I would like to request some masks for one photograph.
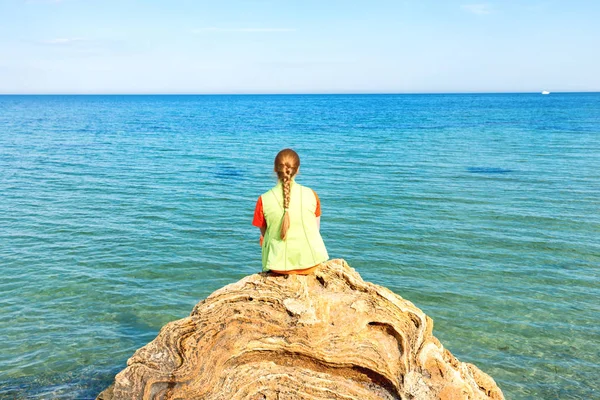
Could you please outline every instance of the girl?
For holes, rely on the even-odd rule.
[[[321,210],[319,198],[314,191],[295,182],[294,178],[299,171],[300,161],[298,154],[290,149],[284,149],[277,154],[274,163],[274,169],[278,177],[277,185],[259,197],[255,210],[253,225],[259,227],[261,231],[261,238],[263,271],[269,271],[280,274],[300,274],[304,275],[312,273],[318,265],[328,259],[327,251],[319,231]]]

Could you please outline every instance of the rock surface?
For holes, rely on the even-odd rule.
[[[167,324],[153,341],[141,348],[128,360],[126,368],[116,375],[114,384],[97,397],[102,400],[125,399],[200,399],[204,400],[261,399],[443,399],[504,399],[503,395],[493,379],[471,364],[459,362],[432,334],[433,322],[419,309],[386,288],[363,281],[358,273],[341,260],[331,260],[320,267],[313,276],[276,276],[268,274],[254,274],[221,289],[196,305],[190,316]]]

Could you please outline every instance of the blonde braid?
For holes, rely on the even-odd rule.
[[[300,159],[296,152],[290,149],[284,149],[278,153],[275,159],[275,171],[282,183],[283,193],[283,205],[284,211],[280,234],[281,239],[285,241],[290,224],[289,212],[288,212],[291,194],[291,185],[292,179],[296,174],[300,165]]]
[[[290,177],[286,177],[283,181],[283,187],[284,207],[284,211],[286,211],[289,207],[290,197],[291,181]]]
[[[282,220],[280,235],[282,240],[286,239],[287,234],[290,224],[289,212],[288,211],[290,201],[291,183],[291,178],[289,173],[285,173],[289,171],[288,169],[284,174],[286,175],[282,181],[283,195],[284,209],[283,222]]]

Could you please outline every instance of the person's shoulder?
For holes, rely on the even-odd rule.
[[[311,188],[306,186],[300,185],[303,192],[308,193],[314,194],[314,196],[318,198],[318,196],[315,190]]]
[[[307,186],[300,184],[297,185],[300,187],[304,190],[313,191],[313,192],[315,191],[311,188]]]
[[[259,197],[262,197],[269,194],[270,193],[277,187],[275,186],[271,188],[260,195]]]

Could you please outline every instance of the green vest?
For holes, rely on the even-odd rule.
[[[285,271],[309,268],[328,260],[328,254],[317,226],[315,212],[317,203],[314,192],[310,189],[299,184],[292,180],[289,207],[288,211],[290,219],[290,224],[285,240],[281,239],[280,231],[284,213],[283,206],[283,192],[281,180],[273,189],[261,195],[264,215],[267,225],[262,248],[262,255],[263,271],[274,270],[281,270]]]

